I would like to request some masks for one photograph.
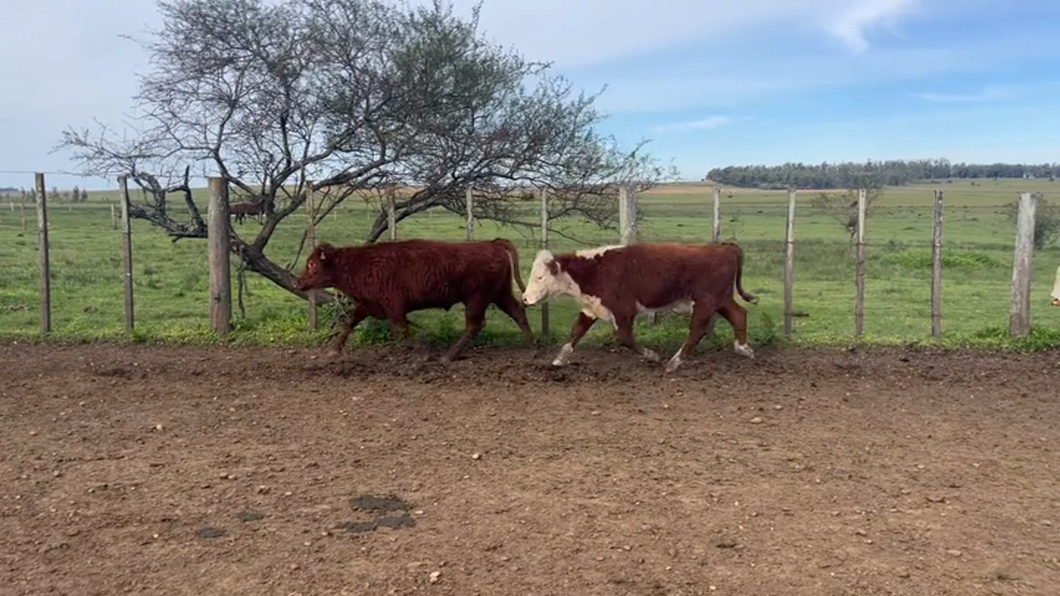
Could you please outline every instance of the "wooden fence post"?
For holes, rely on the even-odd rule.
[[[396,205],[396,199],[392,190],[388,194],[387,206],[389,238],[392,241],[396,241],[398,237],[397,232]]]
[[[718,242],[720,238],[721,228],[720,214],[721,190],[719,186],[713,186],[713,215],[712,242]]]
[[[624,185],[619,187],[618,202],[618,221],[620,236],[620,244],[626,246],[636,243],[637,239],[637,195]],[[647,318],[650,325],[655,325],[658,320],[658,313],[654,311],[648,313]]]
[[[932,336],[937,339],[942,338],[942,313],[941,309],[942,295],[942,248],[944,190],[934,190],[934,214],[932,256],[931,316],[932,322]]]
[[[712,231],[710,233],[710,242],[716,243],[722,239],[722,188],[718,186],[714,186],[714,222]],[[707,326],[703,331],[703,337],[706,339],[713,339],[714,335],[714,325],[718,320],[718,313],[714,313],[707,322]]]
[[[1060,306],[1060,266],[1058,266],[1054,283],[1053,289],[1051,293],[1051,303],[1056,306]]]
[[[793,286],[795,243],[794,235],[795,223],[797,190],[792,188],[788,190],[788,206],[785,247],[784,300],[784,330],[785,336],[790,337],[793,332],[793,319],[794,315],[793,304]]]
[[[228,183],[223,177],[209,177],[210,197],[208,227],[208,252],[210,268],[210,316],[212,329],[223,336],[232,330],[232,302],[230,260],[230,235]]]
[[[473,213],[473,204],[474,200],[473,193],[473,187],[469,186],[465,191],[466,209],[466,239],[470,241],[474,240],[474,229],[475,225]]]
[[[865,225],[867,202],[867,190],[863,188],[858,190],[857,213],[857,226],[856,230],[857,238],[856,285],[855,308],[855,337],[860,339],[863,335],[864,325],[865,271],[866,267],[865,258]]]
[[[1032,274],[1032,261],[1034,246],[1034,233],[1036,209],[1039,197],[1037,193],[1024,192],[1020,195],[1017,224],[1013,270],[1009,330],[1010,336],[1023,337],[1029,334],[1031,325],[1030,312],[1030,294]]]
[[[131,333],[134,328],[134,301],[133,278],[133,262],[131,220],[130,215],[130,200],[127,182],[127,176],[122,175],[118,179],[122,203],[121,210],[123,245],[124,277],[125,312],[125,325],[126,331]]]
[[[37,188],[36,199],[38,230],[38,243],[40,271],[41,319],[41,331],[46,334],[52,332],[49,246],[48,235],[47,202],[45,175],[38,171],[35,175],[35,183]]]
[[[541,232],[540,249],[544,250],[548,249],[549,243],[548,237],[549,227],[549,219],[548,196],[545,189],[541,188],[539,191],[541,202]],[[550,320],[549,305],[547,301],[541,302],[541,334],[547,341],[550,337]]]
[[[625,245],[629,245],[637,242],[637,198],[636,193],[632,192],[627,186],[624,185],[619,188],[619,197],[618,214],[620,233],[620,244]]]
[[[311,181],[305,181],[303,191],[306,197],[307,225],[306,239],[310,254],[316,249],[316,211],[314,205],[314,194]],[[316,330],[318,326],[318,308],[316,290],[310,290],[308,297],[309,310],[308,317],[308,325],[311,330]]]
[[[23,203],[20,203],[19,207],[20,207],[21,231],[25,232],[27,228],[27,222],[25,214],[25,207]]]

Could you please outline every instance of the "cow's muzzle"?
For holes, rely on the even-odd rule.
[[[1053,306],[1060,306],[1060,298],[1054,297],[1051,302]]]

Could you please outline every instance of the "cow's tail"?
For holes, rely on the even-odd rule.
[[[742,277],[743,255],[742,249],[737,245],[735,247],[737,254],[737,266],[735,280],[735,287],[741,297],[748,303],[757,304],[757,297],[745,291],[742,286]]]
[[[493,242],[500,244],[508,254],[509,259],[513,275],[517,284],[521,291],[525,292],[526,288],[521,277],[519,265],[519,259],[517,250],[514,244],[509,240],[502,238],[495,238]]]

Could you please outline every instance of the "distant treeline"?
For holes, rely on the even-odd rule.
[[[883,186],[899,186],[909,183],[928,180],[975,179],[1034,177],[1053,179],[1060,168],[1060,164],[978,164],[952,163],[945,159],[935,160],[901,160],[810,164],[791,163],[775,166],[729,166],[710,170],[706,178],[716,183],[739,187],[769,189],[784,189],[790,186],[801,189],[828,189],[869,188]]]

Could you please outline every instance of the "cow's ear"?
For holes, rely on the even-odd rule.
[[[319,257],[319,261],[324,262],[329,262],[333,259],[334,255],[336,249],[329,243],[323,243],[318,245],[317,249]]]
[[[560,271],[559,263],[554,259],[550,259],[545,263],[549,271],[553,275],[558,275]]]

